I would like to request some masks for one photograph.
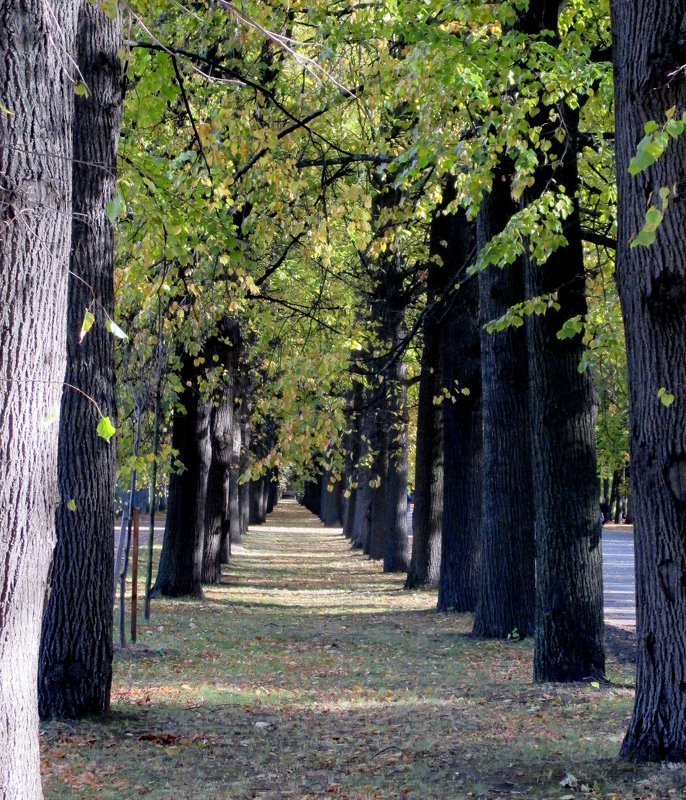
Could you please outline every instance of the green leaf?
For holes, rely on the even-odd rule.
[[[673,404],[675,398],[673,394],[669,393],[665,387],[661,387],[658,391],[658,397],[664,406],[668,408]]]
[[[79,81],[74,87],[74,91],[75,95],[84,97],[89,98],[89,93],[88,88],[85,83]]]
[[[106,330],[116,337],[120,339],[124,340],[128,338],[127,334],[112,320],[108,319],[106,322]]]
[[[583,331],[583,324],[580,314],[565,321],[561,329],[557,332],[556,336],[560,340],[570,339]]]
[[[103,416],[98,423],[96,433],[107,442],[109,442],[115,434],[116,430],[111,421],[109,416]]]
[[[14,112],[12,111],[1,102],[0,103],[0,111],[8,115],[14,115]]]
[[[123,202],[122,196],[118,194],[107,204],[106,211],[108,218],[112,224],[115,224],[122,210]]]
[[[79,338],[79,342],[82,342],[86,335],[92,327],[95,320],[94,314],[88,309],[87,309],[83,320],[80,332]]]
[[[67,506],[68,510],[75,512],[76,508],[76,503],[74,499],[73,498],[68,501]]]

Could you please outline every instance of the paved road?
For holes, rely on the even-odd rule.
[[[606,622],[624,627],[635,627],[636,622],[635,609],[634,546],[632,529],[628,526],[612,526],[603,528],[604,602]]]

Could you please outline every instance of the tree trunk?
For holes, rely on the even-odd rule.
[[[635,538],[638,641],[636,691],[633,714],[621,751],[624,757],[645,760],[686,761],[686,493],[686,260],[683,244],[686,237],[686,205],[682,200],[686,142],[684,134],[670,143],[655,164],[632,178],[627,170],[648,120],[665,121],[665,110],[675,106],[679,116],[686,106],[686,78],[681,36],[685,26],[686,4],[683,0],[645,0],[641,4],[615,2],[612,7],[614,72],[617,122],[618,234],[616,273],[626,332],[630,423],[631,480]],[[653,244],[630,249],[630,240],[640,231],[645,221],[646,199],[661,208],[660,187],[667,187],[671,198]],[[664,390],[675,398],[666,406]]]
[[[524,328],[510,327],[495,333],[481,332],[481,364],[483,407],[483,466],[480,588],[473,633],[482,637],[503,638],[516,631],[520,637],[534,633],[534,517],[530,455],[531,451],[527,388],[528,384],[527,352]],[[479,274],[479,292],[480,314],[483,323],[499,318],[514,304],[522,301],[524,296],[524,277],[521,259],[503,268],[491,266]],[[491,194],[484,199],[478,218],[478,236],[480,248],[502,229],[516,210],[510,195],[510,182],[506,171],[499,168],[494,176]]]
[[[244,400],[241,406],[241,446],[240,469],[241,475],[246,474],[249,468],[250,463],[251,415],[251,406]],[[250,507],[250,485],[248,481],[244,481],[240,486],[239,492],[241,527],[241,535],[246,533],[249,525]]]
[[[360,436],[358,428],[360,417],[359,408],[362,402],[362,385],[353,375],[353,387],[349,395],[349,409],[347,415],[347,421],[345,441],[345,466],[344,489],[348,496],[344,511],[343,526],[343,534],[352,541],[358,488],[358,483],[360,475]]]
[[[59,411],[66,360],[66,311],[71,219],[73,85],[64,61],[73,56],[77,4],[65,2],[47,4],[33,0],[0,0],[0,82],[3,103],[11,113],[0,112],[0,227],[3,231],[0,242],[0,376],[0,460],[2,464],[2,500],[0,504],[0,799],[5,800],[41,800],[37,688],[40,631],[48,570],[55,540],[55,506],[58,495],[57,478],[58,426],[46,426],[46,420]],[[86,424],[97,424],[91,411]]]
[[[201,580],[204,533],[204,511],[209,469],[211,460],[210,417],[211,403],[202,399],[198,394],[197,383],[198,376],[193,357],[184,354],[181,372],[181,383],[184,388],[178,402],[186,409],[186,415],[175,412],[172,430],[172,448],[178,451],[183,467],[182,473],[174,472],[170,475],[168,508],[162,550],[158,572],[152,594],[156,596],[202,596]]]
[[[222,558],[223,563],[228,563],[230,544],[240,544],[242,540],[242,521],[240,497],[242,489],[240,482],[242,441],[242,427],[239,410],[235,409],[233,421],[232,442],[229,482],[229,529],[228,540],[225,536]]]
[[[437,586],[440,578],[441,547],[443,503],[443,464],[442,409],[434,400],[441,395],[442,384],[441,361],[441,332],[433,317],[425,326],[422,354],[417,418],[414,499],[412,526],[413,535],[411,559],[405,586],[410,589]],[[435,303],[435,298],[429,295],[429,303]]]
[[[369,535],[364,553],[374,560],[379,560],[384,558],[386,514],[386,500],[385,495],[388,465],[388,419],[385,408],[377,408],[374,422],[375,430],[374,439],[376,450],[372,468],[372,481],[374,485],[371,497],[371,509]]]
[[[202,582],[216,584],[221,583],[221,550],[222,542],[228,532],[229,518],[229,485],[232,448],[233,414],[233,392],[229,387],[225,387],[223,394],[212,408],[210,422],[210,434],[212,451],[206,495]]]
[[[536,569],[536,634],[533,677],[537,681],[572,681],[605,674],[602,574],[601,524],[599,510],[599,488],[595,449],[596,396],[589,371],[578,372],[585,348],[581,334],[560,340],[557,335],[566,319],[586,317],[585,273],[578,206],[575,196],[578,184],[576,156],[577,148],[578,113],[565,106],[562,112],[566,139],[562,145],[555,138],[552,150],[559,151],[554,170],[544,168],[538,178],[548,186],[556,179],[574,200],[574,209],[564,224],[568,245],[555,251],[542,267],[525,256],[527,295],[533,297],[556,293],[560,310],[550,309],[544,314],[530,316],[526,322],[529,356],[529,398],[532,432],[532,467],[535,513]]]
[[[450,226],[443,239],[447,244],[445,260],[454,277],[449,286],[459,282],[459,288],[447,297],[442,311],[445,321],[443,330],[442,385],[451,395],[443,404],[443,495],[441,564],[437,610],[462,612],[475,610],[479,585],[482,491],[483,427],[481,386],[479,308],[479,285],[476,277],[464,278],[468,267],[472,263],[475,244],[475,226],[461,213],[450,220]]]
[[[384,493],[385,503],[383,569],[386,573],[407,571],[409,563],[408,516],[407,511],[408,471],[408,427],[406,373],[406,368],[402,359],[398,358],[393,365],[388,376],[386,402],[390,425],[388,429],[388,452]],[[400,329],[395,332],[395,344],[399,343]]]
[[[59,494],[63,501],[56,511],[57,542],[54,557],[47,608],[43,621],[39,668],[39,710],[42,717],[74,718],[104,712],[109,708],[112,665],[114,518],[114,494],[117,462],[114,442],[107,442],[97,435],[93,402],[103,414],[116,421],[114,339],[104,325],[114,315],[113,228],[105,210],[115,193],[115,174],[122,101],[122,66],[117,53],[121,45],[121,19],[113,20],[86,1],[78,8],[77,61],[82,79],[88,87],[89,96],[76,98],[73,129],[74,162],[73,167],[72,243],[68,291],[66,384],[70,387],[63,393],[59,429],[58,474]],[[95,315],[95,324],[81,341],[80,332],[86,309]],[[66,501],[75,500],[75,510],[70,510]]]
[[[360,410],[357,434],[359,438],[360,455],[356,481],[357,485],[355,507],[351,533],[352,546],[367,551],[370,532],[373,494],[375,490],[370,485],[373,479],[372,469],[375,438],[374,410],[369,404],[369,389],[364,395],[365,407]]]
[[[322,496],[321,500],[322,514],[322,521],[326,527],[333,527],[341,525],[341,497],[342,491],[341,480],[336,480],[332,485],[330,482],[331,476],[327,468],[322,483]]]

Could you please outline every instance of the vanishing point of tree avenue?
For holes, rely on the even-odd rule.
[[[41,800],[40,730],[87,717],[96,730],[125,701],[111,692],[137,643],[126,646],[124,626],[135,507],[144,505],[145,637],[161,636],[171,610],[198,636],[216,613],[234,614],[216,601],[246,580],[280,581],[254,537],[287,489],[323,521],[318,534],[390,587],[377,628],[382,639],[398,624],[395,605],[431,604],[435,638],[424,642],[408,620],[406,652],[439,661],[457,629],[471,632],[461,658],[477,647],[497,661],[503,647],[525,660],[528,692],[569,691],[612,685],[603,604],[602,515],[633,525],[636,560],[636,670],[632,717],[618,756],[638,762],[686,760],[684,613],[686,465],[686,360],[683,171],[686,136],[686,0],[537,0],[341,3],[334,0],[175,4],[160,0],[0,0],[0,799]],[[381,667],[385,638],[352,684],[383,674],[392,695],[400,675]],[[443,704],[467,703],[469,686],[437,687]],[[345,650],[348,626],[340,626],[315,652]],[[275,687],[290,666],[268,660]],[[275,602],[271,626],[289,615]],[[319,580],[338,581],[338,561]],[[293,536],[294,559],[309,539]],[[170,664],[190,642],[170,647]],[[120,638],[114,647],[115,594]]]

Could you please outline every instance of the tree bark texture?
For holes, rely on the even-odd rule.
[[[538,266],[528,255],[525,259],[527,294],[530,298],[556,292],[559,310],[550,309],[543,315],[530,316],[526,322],[529,356],[529,396],[532,433],[532,469],[534,493],[536,557],[536,618],[534,676],[536,681],[571,681],[605,674],[600,503],[595,447],[596,397],[589,371],[578,372],[585,347],[581,334],[561,340],[556,336],[566,319],[586,316],[585,275],[578,204],[574,198],[574,210],[564,223],[568,245],[555,251],[544,265]],[[573,197],[578,185],[576,157],[577,147],[578,111],[562,110],[567,137],[559,155],[554,176]],[[544,169],[541,179],[553,177]]]
[[[425,325],[421,364],[417,419],[414,497],[412,528],[413,535],[411,559],[405,586],[410,589],[437,586],[440,578],[442,517],[443,511],[443,465],[442,410],[433,399],[440,397],[442,388],[441,357],[441,331],[431,318]],[[435,304],[435,297],[429,294],[429,304]]]
[[[481,329],[481,362],[483,413],[483,452],[482,519],[480,585],[473,633],[481,637],[504,638],[516,630],[521,637],[534,633],[534,522],[528,389],[527,347],[524,328],[510,328],[491,334]],[[482,323],[499,318],[514,304],[522,301],[524,296],[523,262],[518,261],[503,268],[491,266],[479,273],[479,303]],[[516,209],[511,199],[507,170],[496,170],[490,195],[483,199],[477,223],[479,248],[502,230]]]
[[[373,487],[371,497],[371,509],[369,535],[364,551],[372,560],[380,560],[384,558],[385,540],[386,510],[386,498],[385,494],[388,469],[388,451],[389,429],[390,423],[385,405],[382,400],[382,407],[377,408],[373,423],[375,430],[374,436],[375,448],[372,470],[372,479]]]
[[[217,584],[221,582],[221,551],[222,541],[228,533],[229,523],[229,485],[232,448],[233,414],[233,392],[226,387],[220,399],[216,400],[212,407],[210,417],[210,435],[212,452],[206,494],[202,582]]]
[[[114,518],[114,494],[117,463],[115,441],[107,442],[96,434],[98,419],[94,402],[103,414],[116,421],[114,338],[104,325],[114,314],[113,227],[105,211],[115,192],[115,175],[122,102],[122,66],[118,54],[121,43],[121,19],[112,20],[89,2],[82,2],[79,9],[76,60],[89,94],[75,100],[73,131],[73,183],[71,271],[68,283],[66,388],[62,397],[59,431],[58,486],[62,502],[56,512],[56,543],[47,607],[43,621],[39,666],[39,709],[41,717],[73,718],[105,712],[109,708],[112,665]],[[80,329],[87,309],[96,316],[94,325],[81,342]],[[70,511],[66,501],[75,500],[75,509]]]
[[[0,230],[0,463],[3,477],[0,487],[0,799],[5,800],[41,800],[37,689],[39,638],[48,571],[55,540],[55,506],[58,498],[57,475],[58,427],[45,422],[59,411],[66,360],[67,281],[71,232],[73,84],[64,63],[73,58],[77,5],[70,2],[43,3],[36,0],[0,0],[0,80],[3,102],[11,113],[0,112]]]
[[[322,483],[321,514],[321,519],[325,526],[330,527],[340,526],[342,521],[341,514],[341,501],[342,487],[340,479],[331,483],[331,475],[328,469],[324,472],[324,479]]]
[[[362,385],[353,375],[353,387],[349,395],[349,409],[347,413],[347,422],[344,446],[345,455],[344,491],[348,496],[344,507],[343,532],[346,537],[352,541],[358,488],[358,482],[360,474],[360,434],[358,429],[360,416],[359,412],[363,395]]]
[[[529,397],[532,432],[532,469],[534,493],[536,554],[536,616],[534,678],[539,681],[574,680],[604,673],[601,529],[595,443],[596,397],[589,372],[577,371],[585,348],[580,334],[560,340],[556,335],[566,320],[577,316],[583,320],[587,314],[584,261],[577,194],[579,183],[577,159],[579,111],[564,103],[555,109],[555,121],[544,104],[532,122],[548,132],[549,154],[556,157],[539,164],[534,185],[525,193],[524,202],[532,202],[558,184],[572,200],[572,211],[563,224],[567,244],[555,250],[543,265],[538,265],[528,251],[524,257],[528,298],[556,293],[559,310],[549,308],[545,314],[530,316],[526,322],[529,357]],[[547,0],[532,0],[517,22],[519,30],[539,40],[544,29],[547,43],[557,43],[558,8]]]
[[[178,451],[183,467],[181,472],[174,472],[170,475],[168,509],[160,562],[153,592],[153,596],[202,596],[201,576],[204,535],[205,500],[211,457],[210,422],[211,402],[202,399],[197,388],[198,368],[193,365],[194,358],[184,353],[180,378],[184,389],[179,401],[187,413],[175,412],[172,430],[172,448]]]
[[[360,412],[357,433],[359,440],[360,453],[356,481],[357,485],[355,506],[351,532],[352,547],[361,548],[366,551],[370,534],[373,492],[375,491],[372,486],[376,428],[374,422],[375,410],[369,403],[371,390],[367,390],[364,394],[364,404]]]
[[[239,408],[235,408],[233,418],[232,447],[229,478],[229,524],[228,543],[225,538],[225,548],[222,558],[223,563],[228,563],[229,549],[228,544],[240,544],[242,540],[242,534],[241,495],[242,487],[240,483],[241,468],[242,430]]]
[[[400,357],[393,366],[393,375],[387,386],[387,402],[389,418],[391,422],[388,432],[388,451],[385,487],[384,561],[383,568],[384,572],[407,572],[410,560],[408,526],[407,492],[408,488],[408,460],[409,454],[406,376],[406,366]]]
[[[443,488],[441,565],[437,609],[441,611],[475,611],[479,585],[482,508],[483,428],[481,382],[479,308],[479,288],[477,276],[466,277],[467,268],[473,263],[476,243],[475,225],[467,220],[463,212],[449,219],[450,226],[443,239],[447,245],[445,262],[455,278],[448,286],[459,283],[459,288],[446,298],[442,311],[445,322],[442,328],[442,385],[451,396],[442,404]]]
[[[209,341],[206,347],[206,361],[221,365],[221,372],[211,398],[210,432],[211,456],[205,503],[205,512],[202,581],[206,583],[221,583],[222,545],[229,535],[230,523],[230,476],[234,441],[234,412],[239,350],[241,344],[239,324],[234,318],[228,317],[221,321],[217,337]]]
[[[246,475],[250,465],[251,416],[251,404],[243,400],[241,404],[241,445],[240,468],[241,475]],[[250,488],[248,480],[240,484],[239,494],[241,525],[241,534],[245,534],[248,531],[250,510],[250,502],[249,498]]]
[[[631,475],[636,565],[638,653],[635,702],[631,721],[621,751],[624,757],[645,760],[686,761],[686,507],[686,261],[686,205],[682,197],[686,154],[686,135],[671,142],[657,162],[634,177],[628,173],[629,163],[643,135],[646,121],[665,122],[665,111],[675,105],[678,118],[686,108],[686,75],[682,69],[685,59],[682,43],[686,12],[685,0],[645,0],[640,3],[615,2],[611,5],[617,130],[618,238],[616,274],[625,325],[629,395]],[[662,207],[658,191],[664,186],[670,189],[669,204],[652,246],[630,249],[630,241],[643,228],[647,202]],[[670,406],[660,403],[659,394],[663,386],[675,399]]]

